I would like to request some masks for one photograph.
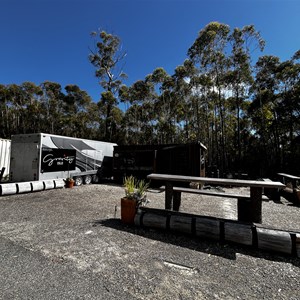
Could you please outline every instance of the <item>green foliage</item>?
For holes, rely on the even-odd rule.
[[[1,112],[0,125],[0,134],[2,138],[10,138],[12,134],[28,133],[43,132],[77,137],[94,138],[98,126],[94,124],[99,123],[96,117],[92,112],[95,108],[88,94],[75,85],[69,85],[65,87],[66,93],[63,93],[61,87],[58,83],[50,82],[44,82],[38,86],[33,83],[25,82],[20,85],[0,85]],[[92,130],[92,124],[96,126]]]
[[[128,198],[134,198],[134,195],[136,187],[136,178],[132,176],[129,176],[124,178],[124,181],[125,195]]]
[[[283,62],[276,56],[260,56],[254,66],[251,58],[255,50],[262,50],[266,44],[253,24],[231,30],[228,25],[216,22],[211,22],[201,30],[187,52],[187,59],[169,75],[162,66],[154,69],[152,73],[128,86],[124,84],[126,76],[121,67],[126,54],[122,49],[119,37],[104,31],[93,33],[94,48],[90,50],[89,61],[95,68],[95,75],[99,82],[101,97],[97,103],[76,85],[70,84],[63,89],[59,83],[46,81],[37,86],[33,83],[0,85],[0,137],[9,139],[12,134],[42,132],[109,141],[126,144],[185,143],[200,141],[208,147],[207,160],[207,172],[211,168],[218,168],[221,176],[227,172],[245,172],[266,177],[268,172],[284,171],[283,168],[293,168],[293,161],[299,161],[300,107],[300,49],[288,60]],[[124,105],[124,111],[119,106],[119,101]]]
[[[149,186],[149,185],[150,184],[143,180],[137,180],[134,176],[124,177],[124,183],[123,183],[125,190],[125,197],[128,199],[137,201],[138,206],[139,205],[144,204],[147,202],[146,193]]]
[[[112,141],[113,139],[112,130],[113,132],[112,114],[113,108],[118,105],[118,101],[117,96],[121,88],[123,80],[127,78],[127,76],[122,70],[118,70],[119,65],[125,57],[126,53],[122,51],[120,38],[104,31],[100,31],[91,33],[94,40],[94,49],[90,49],[89,59],[92,65],[96,68],[95,75],[98,79],[100,85],[104,91],[101,94],[100,104],[103,109],[105,126],[104,128],[105,132],[104,136],[106,141]]]

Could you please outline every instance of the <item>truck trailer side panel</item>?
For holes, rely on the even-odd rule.
[[[99,168],[102,169],[104,160],[112,160],[113,152],[113,146],[117,144],[84,139],[61,136],[41,133],[29,134],[12,136],[11,181],[24,181],[63,178],[78,176],[85,174],[93,175],[97,173]]]
[[[40,143],[40,136],[36,135],[26,135],[26,139],[24,135],[16,135],[12,137],[11,152],[11,166],[10,171],[11,179],[16,182],[23,181],[29,181],[38,180],[39,155]]]
[[[5,139],[4,139],[0,139],[0,172],[2,168],[5,168],[4,172],[2,175],[2,179],[9,175],[10,163],[11,142],[11,140]]]

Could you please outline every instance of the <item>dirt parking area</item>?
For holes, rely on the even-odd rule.
[[[299,259],[274,253],[263,252],[237,245],[199,239],[178,234],[122,225],[120,221],[120,198],[125,194],[122,187],[108,184],[75,187],[71,189],[60,189],[26,194],[14,195],[0,198],[0,250],[2,254],[0,261],[0,299],[197,299],[300,299],[300,263]],[[216,201],[206,196],[186,195],[182,201],[182,211],[224,218],[236,219],[236,200]],[[286,202],[276,203],[271,201],[263,203],[263,225],[288,230],[300,231],[299,207],[295,207]],[[164,193],[149,193],[150,207],[164,208]],[[247,192],[244,188],[234,192]]]

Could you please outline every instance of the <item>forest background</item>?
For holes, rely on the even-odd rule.
[[[257,56],[257,52],[262,51],[266,43],[253,25],[232,29],[224,23],[211,22],[201,30],[193,43],[187,51],[187,58],[170,75],[161,67],[129,86],[125,85],[126,71],[123,67],[126,56],[119,37],[104,31],[93,32],[94,45],[90,50],[89,61],[95,68],[95,73],[102,91],[100,101],[94,103],[88,93],[74,83],[63,87],[57,82],[44,81],[40,85],[30,82],[20,84],[0,84],[0,138],[9,138],[14,134],[42,132],[98,140],[115,142],[119,144],[158,144],[202,142],[207,148],[207,171],[219,169],[222,177],[229,173],[248,173],[252,177],[274,176],[278,171],[299,175],[300,153],[300,50],[296,51],[288,61],[281,61],[278,57],[269,55]],[[253,53],[258,59],[254,62]]]

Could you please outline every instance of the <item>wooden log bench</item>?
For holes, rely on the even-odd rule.
[[[266,181],[242,180],[234,179],[210,178],[206,177],[182,176],[178,175],[156,174],[151,174],[146,177],[151,180],[159,180],[165,182],[165,209],[170,210],[179,211],[181,203],[181,193],[189,193],[219,197],[228,198],[235,198],[239,201],[237,202],[238,210],[238,220],[244,222],[262,223],[262,212],[263,188],[276,188],[281,189],[286,186],[280,182]],[[250,195],[245,195],[222,193],[175,186],[177,182],[197,182],[201,184],[209,183],[208,184],[231,186],[241,186],[250,187]]]
[[[287,231],[276,228],[266,228],[259,224],[251,224],[238,221],[219,218],[208,216],[201,216],[193,214],[168,210],[145,207],[140,206],[135,217],[135,225],[143,227],[186,234],[203,239],[218,240],[222,242],[231,242],[247,246],[251,246],[257,249],[281,253],[296,256],[300,258],[300,233],[296,231]]]

